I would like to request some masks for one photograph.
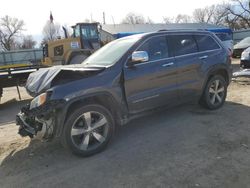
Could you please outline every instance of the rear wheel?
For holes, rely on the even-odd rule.
[[[213,110],[220,108],[224,103],[226,98],[227,92],[227,84],[224,77],[220,75],[215,75],[208,81],[203,93],[202,97],[200,101],[200,104],[204,107],[208,109]]]
[[[79,155],[84,157],[89,156],[95,154],[104,150],[111,138],[114,132],[114,122],[111,113],[104,107],[100,105],[87,105],[80,108],[73,112],[69,117],[65,124],[64,130],[62,136],[62,141],[64,146],[71,150],[74,154]]]

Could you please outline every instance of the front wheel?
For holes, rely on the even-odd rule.
[[[227,92],[227,84],[224,77],[220,75],[215,75],[208,81],[206,86],[203,92],[203,94],[200,101],[200,104],[204,107],[208,109],[213,110],[220,108],[224,103],[226,98]]]
[[[69,149],[75,154],[84,157],[89,156],[95,154],[104,150],[111,138],[114,132],[114,121],[112,116],[110,112],[104,107],[96,104],[97,105],[87,105],[80,108],[75,111],[70,115],[65,124],[64,130],[62,135],[62,139],[63,145]]]

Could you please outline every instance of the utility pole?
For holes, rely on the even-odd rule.
[[[105,16],[105,12],[103,12],[103,22],[104,26],[106,23]]]
[[[114,17],[112,16],[113,25],[115,25]]]
[[[91,24],[93,21],[93,17],[91,12],[90,19]]]

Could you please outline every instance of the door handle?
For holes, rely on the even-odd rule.
[[[202,59],[200,60],[208,58],[208,56],[207,55],[199,57],[199,59]]]
[[[164,64],[163,63],[162,67],[168,67],[174,65],[174,63],[172,62]]]

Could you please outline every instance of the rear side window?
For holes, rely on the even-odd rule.
[[[159,60],[160,59],[167,58],[169,57],[169,53],[168,49],[167,40],[165,36],[158,36],[160,37],[155,37],[151,38],[147,41],[140,47],[136,50],[139,51],[146,51],[148,53],[149,57],[149,61]]]
[[[215,33],[216,36],[222,41],[233,40],[232,37],[233,36],[227,33]]]
[[[203,51],[212,50],[219,49],[220,47],[216,41],[210,36],[206,35],[195,35],[196,40],[198,45],[199,51]]]
[[[175,55],[178,56],[183,55],[190,54],[198,52],[197,44],[196,43],[193,36],[191,35],[176,35],[178,36],[173,36],[173,42],[175,46]]]

